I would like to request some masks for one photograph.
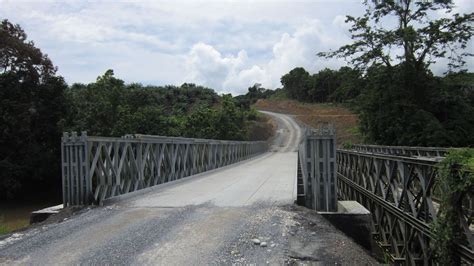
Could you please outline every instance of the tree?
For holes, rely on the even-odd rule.
[[[352,101],[359,96],[361,89],[363,86],[363,80],[361,74],[359,70],[348,67],[342,67],[336,72],[339,83],[337,87],[334,91],[331,92],[328,100],[332,102],[345,102]]]
[[[266,89],[259,83],[255,83],[254,85],[248,88],[248,92],[244,95],[240,95],[233,98],[237,101],[237,105],[245,109],[249,109],[251,105],[255,103],[260,99],[266,99],[275,93],[274,92],[273,90]]]
[[[403,66],[395,66],[391,68],[384,66],[373,66],[366,71],[368,71],[365,81],[365,87],[362,94],[359,98],[358,108],[360,120],[360,127],[370,141],[379,144],[409,146],[452,146],[449,140],[450,136],[446,132],[433,113],[425,110],[413,103],[412,99],[406,97],[407,92],[404,86],[404,71]],[[432,90],[438,85],[433,78],[425,85]]]
[[[199,137],[219,139],[242,140],[246,138],[248,129],[245,124],[252,119],[248,107],[237,106],[231,95],[218,96],[212,89],[188,83],[179,86],[143,86],[137,83],[129,84],[115,77],[113,70],[108,70],[94,82],[87,84],[74,84],[68,88],[62,77],[56,75],[56,70],[48,56],[44,54],[30,42],[21,27],[4,20],[0,28],[0,199],[30,195],[34,192],[55,193],[59,199],[61,182],[60,160],[60,143],[62,131],[87,131],[89,135],[118,136],[137,133],[158,135]],[[262,88],[257,88],[257,95],[264,95],[268,92]]]
[[[308,102],[347,102],[352,100],[359,95],[361,86],[361,73],[359,70],[348,67],[342,67],[338,70],[333,70],[326,68],[316,73],[311,75],[303,68],[295,68],[287,74],[283,76],[281,80],[285,90],[290,98]]]
[[[57,191],[60,195],[60,171],[59,162],[61,129],[58,125],[64,111],[64,92],[66,85],[63,78],[55,75],[56,69],[48,57],[35,47],[33,41],[27,41],[27,36],[20,26],[12,24],[7,20],[2,20],[0,28],[0,198],[12,197],[20,191],[25,192],[38,192],[45,188],[52,189],[44,191]]]
[[[242,112],[236,105],[235,101],[230,94],[222,95],[222,105],[217,114],[216,130],[217,135],[217,139],[230,140],[244,140],[246,136],[245,127],[245,118]]]
[[[382,64],[390,67],[399,62],[404,62],[411,68],[418,70],[423,70],[440,58],[449,58],[451,68],[462,67],[465,63],[465,57],[472,56],[471,51],[465,50],[474,32],[474,13],[464,14],[451,14],[453,6],[452,0],[432,1],[397,0],[371,1],[374,5],[365,0],[364,2],[367,7],[366,13],[361,17],[346,16],[346,23],[352,23],[350,30],[353,43],[345,45],[335,51],[318,53],[320,56],[331,57],[350,57],[352,63],[358,67],[366,68],[373,64]],[[452,18],[439,18],[431,21],[427,13],[442,10]],[[382,23],[383,20],[393,15],[397,21],[395,28],[387,29],[387,23]],[[393,55],[392,50],[402,48],[403,53]]]
[[[327,102],[329,98],[329,95],[333,93],[339,87],[341,82],[338,77],[338,72],[330,69],[326,68],[311,76],[309,89],[308,91],[308,95],[313,102]]]
[[[76,132],[87,131],[89,135],[109,136],[121,136],[115,134],[122,131],[115,129],[119,116],[124,113],[118,111],[122,105],[125,105],[129,92],[125,87],[124,81],[114,77],[113,70],[108,70],[101,76],[97,77],[97,81],[86,85],[80,84],[75,84],[65,92],[69,102],[69,107],[67,119],[65,127],[67,131],[78,131]]]
[[[474,13],[466,14],[452,14],[453,2],[448,0],[438,1],[387,0],[385,1],[364,1],[367,8],[366,13],[361,17],[347,16],[346,22],[353,24],[350,29],[353,42],[343,46],[337,50],[318,54],[327,57],[342,57],[349,58],[355,67],[364,71],[365,86],[359,99],[359,110],[362,130],[368,137],[369,141],[390,145],[410,145],[461,146],[472,140],[474,127],[472,119],[474,111],[470,106],[467,93],[459,90],[448,84],[444,84],[430,72],[429,66],[443,57],[449,60],[448,68],[450,72],[460,69],[464,65],[466,57],[473,55],[466,48],[474,33]],[[440,12],[445,11],[450,18],[443,17],[435,19],[429,19],[430,12]],[[460,92],[459,97],[454,97],[454,91]],[[452,134],[455,127],[459,129],[456,134]],[[391,29],[386,26],[395,25]],[[399,54],[392,52],[399,50]],[[455,103],[454,98],[460,101]]]
[[[353,42],[343,46],[335,51],[318,53],[318,55],[326,57],[339,57],[350,58],[353,65],[364,70],[373,65],[383,65],[390,67],[400,63],[404,64],[404,86],[410,94],[405,96],[414,100],[418,104],[423,106],[426,102],[426,95],[432,92],[426,90],[424,83],[430,65],[442,58],[449,59],[449,71],[451,72],[464,66],[466,57],[474,55],[466,48],[474,33],[474,13],[464,14],[452,14],[453,4],[451,0],[433,1],[399,0],[371,1],[365,0],[366,12],[362,17],[347,16],[346,22],[352,24],[350,31]],[[444,12],[452,18],[442,17],[434,20],[429,18],[429,12]],[[396,22],[393,28],[386,28],[391,18],[395,18]],[[402,50],[399,54],[392,52],[398,49]]]
[[[18,24],[13,24],[6,19],[1,22],[0,29],[0,73],[13,73],[20,76],[30,78],[34,80],[43,79],[55,75],[56,69],[47,55],[42,53],[39,49],[35,47],[33,41],[27,41],[27,35]]]
[[[306,101],[306,102],[310,101],[309,96],[307,92],[309,87],[310,77],[309,73],[302,67],[297,67],[292,70],[281,78],[281,83],[283,84],[284,88],[287,92],[289,97],[301,101]]]
[[[185,136],[190,137],[198,138],[211,139],[216,138],[217,128],[220,126],[217,124],[218,114],[215,109],[201,107],[188,116],[186,120],[185,127]]]

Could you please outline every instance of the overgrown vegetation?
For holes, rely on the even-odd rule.
[[[460,265],[459,256],[456,255],[456,243],[466,243],[467,240],[460,222],[464,218],[462,208],[463,202],[468,194],[472,194],[474,190],[474,149],[460,149],[450,151],[444,160],[439,163],[438,176],[437,180],[440,194],[440,205],[437,219],[433,225],[435,239],[432,244],[432,248],[435,251],[436,259],[441,265]]]
[[[94,83],[86,84],[75,84],[65,90],[65,96],[68,103],[67,114],[61,122],[62,128],[67,131],[74,131],[87,130],[89,135],[112,136],[119,136],[136,133],[169,136],[177,136],[231,140],[248,140],[248,124],[250,120],[256,120],[255,110],[239,107],[231,95],[219,96],[211,89],[191,84],[184,84],[180,87],[172,86],[161,87],[151,86],[143,86],[139,84],[127,84],[113,76],[113,71],[109,70]]]
[[[289,97],[304,102],[316,102],[320,103],[327,102],[333,102],[337,103],[344,102],[349,102],[356,98],[360,93],[362,86],[361,72],[355,69],[348,67],[343,67],[338,70],[325,69],[317,73],[310,75],[304,68],[298,67],[281,77],[281,82]]]
[[[237,101],[239,106],[241,106],[245,108],[249,108],[252,104],[255,104],[258,99],[266,99],[272,96],[275,92],[275,91],[264,88],[261,84],[257,83],[253,85],[253,86],[248,88],[248,92],[244,95],[240,95],[235,97]]]
[[[18,191],[31,192],[40,184],[43,188],[48,188],[56,183],[60,174],[59,167],[51,167],[52,163],[60,161],[59,140],[61,136],[61,130],[58,123],[65,111],[64,91],[67,87],[63,79],[56,75],[56,69],[48,57],[35,47],[33,41],[27,41],[26,35],[19,25],[14,25],[5,20],[0,23],[0,160],[0,198],[17,196]]]
[[[6,234],[10,232],[10,231],[7,227],[3,222],[3,218],[4,220],[3,216],[0,216],[0,236]]]

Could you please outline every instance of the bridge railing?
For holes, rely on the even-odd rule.
[[[94,203],[99,204],[105,199],[135,191],[145,188],[179,179],[241,161],[266,151],[268,147],[266,142],[230,141],[168,137],[145,135],[128,135],[121,138],[88,136],[84,131],[80,137],[74,131],[72,134],[64,133],[62,140],[62,166],[63,202],[65,206],[90,204]]]
[[[450,148],[430,147],[424,147],[402,146],[392,146],[374,145],[352,144],[352,149],[363,152],[367,152],[385,154],[410,157],[416,156],[421,157],[445,157],[446,153],[449,152]]]
[[[433,233],[429,226],[437,217],[438,204],[433,196],[437,183],[437,173],[436,160],[427,158],[415,158],[381,154],[366,153],[346,150],[337,150],[338,186],[339,198],[346,200],[355,200],[362,204],[371,212],[374,224],[373,230],[380,244],[388,250],[396,261],[403,262],[407,264],[430,263],[433,255],[430,246],[430,242],[433,238]],[[460,225],[464,230],[466,242],[458,244],[457,249],[458,255],[465,261],[471,264],[474,260],[474,239],[470,227],[474,217],[472,212],[474,195],[472,193],[464,197],[462,207],[464,216],[460,218]]]

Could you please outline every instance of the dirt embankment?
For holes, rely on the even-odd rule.
[[[247,131],[249,135],[248,134],[248,139],[252,141],[258,141],[267,140],[271,138],[274,134],[277,126],[276,125],[274,121],[268,116],[267,115],[259,114],[256,121],[251,121],[249,122]]]
[[[336,129],[337,142],[339,146],[345,143],[362,143],[362,137],[358,129],[358,116],[346,108],[339,105],[331,104],[327,103],[323,104],[315,104],[303,103],[292,100],[272,100],[260,99],[255,105],[256,109],[284,113],[294,115],[296,119],[305,124],[314,128],[320,127],[319,125],[327,123],[333,124]]]

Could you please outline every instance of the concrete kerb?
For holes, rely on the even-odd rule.
[[[37,223],[41,222],[45,220],[51,216],[60,212],[64,208],[63,204],[59,204],[59,205],[49,207],[31,212],[30,217],[30,224]]]
[[[371,213],[366,208],[356,201],[338,201],[338,212],[317,212],[320,214],[338,229],[340,230],[353,239],[360,245],[373,254],[376,249],[376,246],[372,237],[372,222]]]
[[[110,205],[139,196],[141,196],[155,191],[182,183],[188,181],[192,179],[199,179],[204,177],[209,174],[214,173],[235,167],[239,165],[253,161],[260,160],[265,158],[274,154],[275,153],[269,152],[264,153],[260,154],[242,161],[237,162],[229,165],[207,171],[193,175],[176,180],[146,188],[132,192],[113,197],[103,200],[101,205],[103,206]]]

